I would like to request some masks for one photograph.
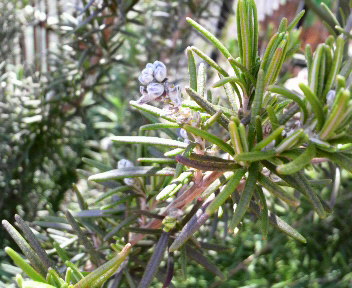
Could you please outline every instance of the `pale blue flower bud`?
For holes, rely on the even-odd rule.
[[[133,161],[132,163],[130,160],[126,159],[122,159],[120,160],[119,160],[117,164],[117,168],[120,169],[128,167],[134,167]]]
[[[147,91],[149,96],[154,99],[155,99],[161,96],[164,92],[164,90],[165,90],[163,85],[159,83],[150,83],[147,87]]]
[[[154,71],[154,65],[152,63],[148,63],[146,66],[147,69],[152,69],[150,70]]]
[[[155,61],[153,65],[154,65],[154,77],[158,82],[162,82],[166,77],[167,73],[166,67],[163,63],[159,61]]]
[[[149,75],[153,75],[153,73],[154,69],[150,67],[148,69],[148,67],[144,69],[143,69],[141,73],[144,75],[145,74]]]
[[[151,74],[143,74],[143,73],[139,75],[138,79],[142,85],[147,85],[151,82],[153,81],[153,75]]]

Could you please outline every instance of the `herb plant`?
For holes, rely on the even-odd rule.
[[[166,66],[161,62],[148,63],[139,76],[141,97],[138,101],[131,101],[131,105],[142,112],[152,123],[139,127],[138,136],[111,136],[112,142],[125,145],[135,144],[135,159],[121,159],[115,170],[97,161],[89,161],[100,173],[90,175],[89,180],[112,188],[91,203],[87,203],[79,190],[75,189],[81,210],[72,214],[47,216],[50,221],[33,223],[48,228],[50,238],[65,240],[63,245],[55,243],[53,252],[60,257],[57,265],[52,264],[33,233],[20,217],[16,216],[16,221],[27,241],[7,221],[3,223],[32,265],[27,264],[18,254],[9,248],[5,250],[14,261],[32,280],[28,281],[18,277],[17,281],[20,287],[99,287],[114,274],[109,287],[118,287],[119,283],[125,282],[131,287],[150,287],[155,276],[166,287],[171,287],[174,274],[179,273],[174,267],[180,267],[181,273],[185,273],[188,259],[192,259],[224,281],[227,277],[206,256],[205,250],[226,251],[229,247],[196,238],[198,231],[201,235],[208,224],[217,229],[217,219],[225,217],[223,230],[236,233],[242,229],[245,216],[260,223],[263,238],[267,238],[268,230],[274,227],[295,240],[306,243],[307,238],[276,214],[274,202],[294,210],[307,200],[317,215],[323,219],[332,209],[320,195],[319,189],[334,179],[312,179],[305,173],[306,169],[320,171],[328,161],[352,172],[351,127],[352,114],[351,81],[352,60],[344,58],[345,40],[343,35],[329,37],[313,54],[308,45],[305,53],[308,70],[308,83],[300,83],[300,93],[276,85],[283,63],[299,50],[296,26],[304,12],[300,13],[290,24],[284,17],[261,57],[258,53],[258,26],[255,0],[239,0],[237,10],[238,44],[239,55],[234,56],[216,37],[191,18],[187,22],[216,47],[228,62],[227,68],[221,66],[196,47],[187,47],[189,86],[183,90],[168,79]],[[62,247],[73,243],[77,239],[85,246],[85,252],[78,261],[82,264],[88,263],[97,269],[87,274],[79,270]],[[208,89],[207,68],[216,72],[220,78]],[[108,244],[120,254],[109,257]],[[222,93],[227,97],[216,97],[213,91]],[[104,264],[107,258],[113,258]],[[60,275],[65,271],[66,277]],[[202,61],[196,64],[198,58]]]

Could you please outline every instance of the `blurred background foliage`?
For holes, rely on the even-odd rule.
[[[1,50],[1,78],[0,111],[1,115],[0,142],[1,167],[0,172],[0,215],[2,219],[9,219],[16,211],[26,215],[27,219],[33,219],[38,209],[47,206],[57,211],[65,193],[77,179],[76,170],[83,165],[81,158],[100,151],[100,139],[111,134],[123,134],[139,125],[138,116],[133,116],[134,121],[128,120],[127,104],[129,100],[138,97],[137,78],[140,69],[145,63],[154,59],[170,57],[175,64],[187,45],[190,34],[182,19],[187,15],[197,18],[209,16],[207,7],[212,1],[180,1],[150,1],[30,1],[17,1],[1,1]],[[6,236],[1,233],[0,240]]]
[[[127,146],[112,147],[106,139],[112,135],[127,135],[141,125],[150,122],[128,106],[128,102],[139,97],[137,77],[143,66],[157,59],[163,61],[179,83],[183,83],[187,62],[183,52],[187,46],[197,43],[203,48],[204,42],[184,21],[187,16],[199,21],[235,51],[236,45],[233,13],[236,1],[178,0],[163,1],[131,0],[80,0],[76,1],[52,0],[0,0],[0,209],[0,219],[11,219],[16,212],[29,221],[40,220],[41,215],[57,215],[61,205],[73,210],[78,209],[78,199],[72,189],[72,183],[78,182],[88,202],[96,198],[97,186],[86,181],[88,175],[98,170],[91,167],[89,159],[103,163],[110,169],[122,158],[134,158],[135,152]],[[352,247],[350,219],[352,215],[351,204],[352,176],[342,172],[340,188],[329,185],[321,191],[327,200],[331,196],[331,204],[335,204],[334,213],[325,220],[317,220],[305,205],[292,212],[282,211],[291,223],[302,223],[300,232],[308,237],[308,245],[303,245],[274,232],[269,234],[268,240],[262,240],[258,228],[251,222],[245,223],[246,229],[234,238],[223,231],[221,239],[214,238],[212,226],[204,229],[202,237],[210,237],[214,243],[221,241],[233,249],[227,253],[211,252],[210,256],[222,271],[229,269],[231,277],[227,283],[213,282],[213,276],[205,272],[203,268],[195,265],[189,266],[187,278],[177,277],[174,282],[176,287],[210,287],[243,287],[351,287]],[[329,29],[321,23],[324,17],[317,8],[320,0],[285,1],[257,1],[263,33],[260,40],[261,45],[265,46],[283,16],[291,20],[298,10],[305,8],[308,12],[301,22],[303,47],[308,43],[315,47],[327,37]],[[283,83],[287,75],[295,76],[303,65],[298,57],[294,57],[290,66],[284,68]],[[7,267],[8,259],[1,258],[0,277],[4,282],[10,281],[13,271]],[[340,19],[344,17],[338,7],[344,7],[348,1],[326,1]],[[10,244],[6,233],[0,229],[0,247]],[[335,167],[327,167],[322,173],[338,173]],[[204,49],[215,61],[218,56],[215,51]],[[224,226],[223,219],[219,219],[217,226]]]

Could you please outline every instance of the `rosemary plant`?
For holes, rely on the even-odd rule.
[[[351,80],[352,61],[344,58],[345,38],[331,36],[313,52],[306,47],[306,59],[309,73],[308,82],[299,84],[301,91],[292,91],[276,85],[283,63],[298,50],[295,27],[304,12],[300,13],[291,23],[283,19],[277,32],[272,37],[262,56],[258,55],[258,26],[255,0],[238,0],[237,15],[239,55],[232,55],[220,40],[191,18],[187,22],[214,45],[230,64],[223,68],[195,46],[187,48],[189,75],[189,86],[182,89],[168,80],[166,66],[160,61],[147,64],[139,77],[142,97],[137,101],[131,101],[131,105],[142,112],[153,123],[140,127],[138,136],[115,136],[110,139],[117,144],[137,144],[135,163],[121,159],[116,169],[109,169],[102,163],[90,161],[101,172],[90,176],[89,180],[113,188],[88,204],[76,188],[81,211],[72,214],[66,212],[66,218],[49,216],[50,222],[35,222],[40,226],[49,227],[48,232],[54,239],[69,239],[61,245],[55,244],[55,252],[61,259],[60,266],[52,264],[27,225],[17,216],[16,221],[28,242],[6,221],[2,223],[20,247],[23,253],[30,261],[30,265],[9,247],[5,250],[14,261],[32,280],[28,281],[17,277],[19,287],[99,287],[117,271],[110,287],[117,287],[123,280],[131,287],[149,287],[155,276],[167,287],[172,286],[175,259],[184,272],[189,257],[223,280],[227,277],[203,253],[204,249],[221,251],[229,248],[201,241],[194,236],[206,223],[224,215],[232,215],[226,230],[235,233],[242,229],[245,217],[250,213],[259,221],[263,238],[267,236],[272,226],[298,241],[306,243],[306,238],[296,229],[274,213],[271,203],[276,200],[293,209],[308,201],[318,216],[324,219],[332,208],[320,197],[319,188],[334,179],[310,179],[304,169],[318,169],[329,161],[351,172],[352,166],[351,122],[352,118]],[[97,269],[87,275],[74,265],[63,247],[78,238],[86,249],[84,259]],[[207,67],[218,73],[219,79],[208,88]],[[122,251],[104,264],[108,243],[116,251]],[[214,97],[212,91],[218,91],[227,97]],[[66,238],[73,230],[77,236],[74,240]],[[94,245],[80,225],[91,233]],[[147,254],[151,254],[145,268],[144,261]],[[66,271],[66,278],[60,275],[61,271]],[[167,262],[162,262],[167,253]]]

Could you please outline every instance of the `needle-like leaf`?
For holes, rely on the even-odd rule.
[[[250,201],[254,192],[257,179],[258,171],[258,164],[256,163],[252,163],[250,167],[249,166],[248,176],[245,187],[242,193],[232,219],[228,228],[232,231],[236,228],[242,219],[247,210],[249,206]]]
[[[214,135],[207,132],[198,128],[188,125],[184,125],[183,128],[187,131],[197,136],[201,137],[206,140],[218,146],[219,148],[228,153],[231,155],[234,155],[234,151],[232,147],[228,144],[219,138]]]
[[[77,222],[68,210],[65,214],[67,219],[67,220],[70,224],[74,230],[76,232],[79,239],[86,248],[90,256],[93,263],[98,266],[100,263],[100,259],[99,255],[94,247],[82,230]]]
[[[88,178],[89,181],[102,182],[112,180],[116,180],[120,179],[137,177],[158,176],[173,176],[175,173],[175,169],[171,168],[162,168],[162,169],[152,166],[141,166],[139,167],[127,167],[119,169],[116,169],[109,171],[93,175]]]
[[[142,278],[138,286],[138,288],[148,288],[153,280],[154,276],[158,269],[162,260],[163,256],[168,244],[169,236],[169,232],[163,232],[160,237],[159,240],[155,246],[153,255],[151,257],[147,265]]]
[[[23,270],[23,272],[27,274],[32,280],[40,282],[46,283],[46,282],[45,278],[41,275],[28,264],[20,255],[11,248],[6,246],[5,251],[9,257],[13,260],[16,265]]]
[[[3,219],[2,224],[9,234],[19,247],[23,253],[30,262],[37,272],[38,271],[42,276],[46,276],[47,270],[44,263],[43,263],[39,257],[28,243],[21,235],[8,221],[4,220]]]
[[[97,287],[101,287],[117,270],[129,254],[132,245],[128,243],[122,250],[122,251],[115,256],[110,260],[97,268],[97,269],[90,273],[82,279],[76,284],[75,283],[74,288],[82,288]]]
[[[197,91],[197,73],[195,60],[194,58],[192,49],[189,46],[186,50],[187,55],[188,59],[188,69],[190,77],[190,86],[193,90]]]

